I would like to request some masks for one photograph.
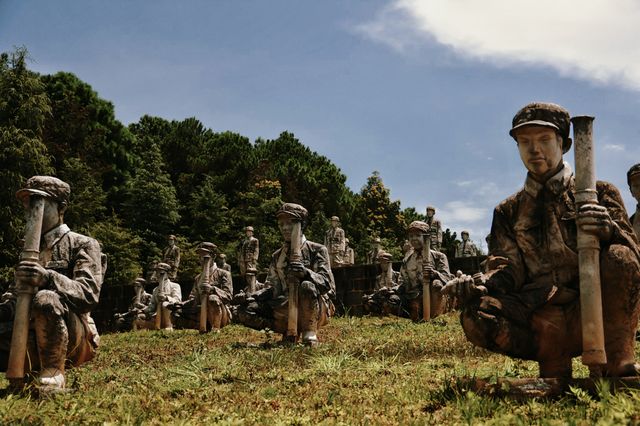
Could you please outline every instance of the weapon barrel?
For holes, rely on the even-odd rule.
[[[200,310],[199,333],[206,333],[207,329],[208,315],[208,294],[201,290],[200,297]],[[206,285],[210,283],[209,273],[211,265],[212,258],[209,254],[204,257],[204,263],[203,270],[201,274],[199,282],[199,286]]]
[[[423,303],[423,320],[428,321],[431,316],[431,305],[430,282],[430,277],[423,274],[422,276],[423,280],[422,305]],[[430,237],[428,236],[424,239],[424,243],[422,251],[422,257],[423,265],[427,265],[430,261]]]
[[[27,349],[27,342],[29,329],[31,300],[37,289],[30,285],[16,282],[17,297],[12,336],[6,376],[12,386],[19,386],[23,381],[25,374],[24,368]],[[20,260],[39,261],[39,251],[45,200],[41,197],[31,196],[30,201],[30,207],[25,230],[25,240]]]
[[[298,334],[298,289],[299,283],[296,278],[291,278],[288,283],[288,321],[286,338],[294,342],[297,340]],[[301,247],[301,224],[298,222],[294,222],[291,237],[291,248],[289,256],[289,263],[295,262],[299,262],[302,260]]]
[[[579,265],[580,295],[583,348],[582,362],[593,369],[597,369],[606,363],[603,322],[599,256],[600,252],[600,242],[597,236],[582,232],[578,227],[577,240],[578,259]],[[598,204],[597,196],[595,172],[595,159],[593,145],[593,123],[594,117],[584,116],[572,117],[575,148],[574,154],[575,158],[576,209],[585,204]]]

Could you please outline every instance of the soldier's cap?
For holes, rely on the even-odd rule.
[[[50,176],[33,176],[27,180],[25,187],[16,192],[16,197],[23,202],[25,198],[33,195],[37,195],[50,198],[60,203],[68,204],[70,193],[70,186],[65,182],[57,178]]]
[[[391,261],[393,257],[392,254],[384,251],[382,251],[377,254],[377,259],[381,261],[382,260]]]
[[[195,252],[200,256],[204,256],[214,254],[217,252],[217,247],[214,243],[208,242],[202,242],[198,247]]]
[[[171,270],[171,266],[168,264],[163,262],[159,262],[156,266],[156,270],[163,271],[169,271]]]
[[[467,230],[463,230],[462,232],[461,230],[461,235],[465,235],[463,234],[469,235],[469,232]]]
[[[292,203],[284,203],[281,207],[276,213],[276,217],[283,216],[281,215],[286,215],[295,219],[302,221],[306,221],[308,215],[308,211],[302,206],[298,204]]]
[[[427,211],[431,210],[435,212],[435,210],[436,210],[434,206],[427,206],[426,209]]]
[[[640,163],[637,163],[630,168],[627,173],[627,180],[629,184],[630,182],[632,177],[640,173]]]
[[[338,221],[340,220],[338,216],[332,216],[330,220],[333,221]]]
[[[139,277],[135,279],[134,284],[135,285],[142,285],[146,284],[146,280],[143,278]]]
[[[172,234],[173,235],[169,235],[168,237],[168,240],[176,240],[176,236]]]
[[[218,254],[218,257],[224,260],[225,258],[226,260],[226,254],[222,253]]]
[[[569,136],[570,128],[570,115],[568,111],[562,107],[554,103],[538,102],[534,102],[526,105],[517,112],[513,118],[512,125],[509,135],[515,139],[515,130],[526,126],[533,125],[547,127],[554,129],[561,137],[563,141],[563,152],[566,153],[571,148],[572,141]]]
[[[246,226],[245,228],[245,232],[248,231],[252,231],[253,233],[254,229],[252,226],[251,226]]]
[[[414,221],[409,225],[408,230],[409,232],[413,230],[415,230],[425,234],[429,232],[429,225],[426,223],[422,221]]]

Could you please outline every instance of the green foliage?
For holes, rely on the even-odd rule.
[[[397,200],[392,202],[390,199],[390,191],[384,184],[378,171],[374,171],[361,190],[360,195],[360,204],[365,211],[368,219],[368,232],[372,237],[377,236],[388,239],[395,240],[394,246],[400,246],[406,231],[405,219],[400,210],[400,201]]]

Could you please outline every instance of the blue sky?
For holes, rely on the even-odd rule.
[[[640,5],[634,0],[618,0],[615,10],[604,0],[581,2],[580,10],[573,9],[572,2],[473,0],[252,1],[66,1],[0,0],[0,50],[7,51],[18,45],[27,46],[33,59],[32,69],[44,73],[68,70],[93,86],[100,96],[114,103],[118,119],[128,125],[145,113],[175,120],[194,116],[216,131],[231,130],[252,138],[275,138],[283,129],[293,132],[303,143],[334,161],[348,177],[349,187],[358,192],[372,171],[378,170],[394,198],[423,212],[427,204],[435,205],[444,226],[459,232],[466,228],[480,245],[489,230],[493,206],[522,186],[525,174],[514,143],[507,134],[513,114],[526,103],[537,100],[558,102],[575,114],[595,115],[597,177],[615,183],[621,191],[628,209],[636,207],[626,185],[626,170],[640,159],[640,42]]]

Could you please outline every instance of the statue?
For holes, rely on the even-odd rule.
[[[478,255],[478,251],[474,243],[469,240],[469,232],[464,229],[461,233],[462,242],[456,245],[455,252],[455,258],[462,257],[473,257]]]
[[[349,244],[349,239],[345,237],[345,250],[343,256],[343,266],[353,266],[355,263],[355,255],[354,250]]]
[[[342,266],[343,260],[343,256],[345,249],[345,234],[343,229],[339,227],[339,218],[336,216],[331,216],[331,226],[325,235],[325,240],[324,242],[329,252],[329,256],[331,267],[334,268]]]
[[[226,261],[226,255],[223,253],[219,253],[216,258],[216,263],[218,267],[231,273],[231,267]]]
[[[284,240],[283,246],[272,255],[267,282],[268,286],[252,295],[237,310],[240,323],[258,330],[268,328],[282,334],[285,341],[297,342],[300,336],[303,344],[314,346],[318,343],[317,330],[327,322],[336,310],[330,298],[335,294],[335,285],[329,262],[328,249],[322,245],[308,241],[302,233],[308,214],[305,208],[297,204],[285,203],[276,214],[279,228]]]
[[[372,241],[372,248],[368,253],[367,251],[366,260],[367,264],[375,264],[378,260],[378,256],[379,252],[383,251],[383,250],[381,246],[381,240],[379,237],[375,237]]]
[[[247,283],[251,287],[255,281],[257,272],[259,252],[259,240],[253,236],[254,228],[248,225],[245,229],[245,233],[246,237],[241,244],[239,253],[238,254],[238,262],[241,276]]]
[[[412,246],[410,250],[405,254],[398,279],[398,285],[393,287],[386,286],[382,287],[369,297],[370,302],[368,308],[371,313],[391,314],[403,317],[407,317],[416,322],[433,318],[445,312],[451,306],[447,297],[443,297],[440,290],[452,278],[449,269],[448,260],[445,254],[429,248],[428,244],[430,240],[429,225],[421,221],[413,221],[408,228],[408,237]],[[429,292],[425,295],[424,288],[429,287]]]
[[[427,218],[426,222],[429,226],[429,233],[431,240],[431,248],[437,251],[440,251],[442,243],[442,231],[441,222],[435,216],[436,209],[432,206],[427,206],[426,210],[426,214]]]
[[[392,269],[392,254],[383,251],[379,251],[377,262],[380,266],[380,274],[376,276],[375,291],[371,294],[365,294],[363,297],[363,306],[365,313],[376,314],[383,314],[383,307],[387,301],[391,291],[396,291],[397,289],[400,273]]]
[[[168,247],[164,250],[163,254],[163,258],[162,262],[168,264],[171,268],[169,275],[170,280],[175,280],[177,277],[177,273],[180,262],[180,250],[176,243],[176,239],[175,235],[170,235],[168,238]]]
[[[114,317],[116,328],[120,331],[143,329],[153,329],[153,322],[147,321],[137,320],[138,315],[147,308],[151,300],[151,294],[147,293],[144,288],[146,281],[144,278],[136,278],[136,279],[133,285],[134,289],[134,296],[127,312],[123,313],[116,313]]]
[[[64,214],[69,202],[70,188],[68,184],[54,177],[46,176],[34,176],[27,180],[25,187],[17,192],[17,197],[23,204],[27,213],[26,234],[20,263],[16,266],[15,281],[3,296],[0,311],[0,366],[6,373],[12,387],[22,387],[26,373],[38,371],[37,385],[40,392],[55,392],[65,389],[65,367],[79,365],[93,358],[99,343],[99,336],[90,312],[97,306],[106,266],[106,258],[101,252],[99,243],[94,239],[71,231],[64,221]],[[27,352],[30,362],[25,366]]]
[[[170,281],[169,276],[171,269],[171,265],[161,262],[156,265],[156,274],[158,278],[158,286],[154,288],[149,305],[138,315],[139,325],[143,321],[153,319],[154,323],[154,329],[173,330],[173,320],[169,307],[174,304],[180,302],[182,298],[180,284]]]
[[[630,191],[632,195],[637,202],[635,213],[630,217],[630,222],[638,239],[640,239],[640,214],[637,212],[640,212],[640,162],[630,168],[627,174],[627,179]]]
[[[639,249],[618,190],[610,183],[594,180],[592,163],[586,167],[584,161],[591,161],[589,117],[573,118],[576,143],[576,176],[562,157],[571,147],[569,112],[556,104],[532,103],[524,107],[514,116],[510,133],[515,140],[522,161],[528,172],[523,189],[500,203],[494,210],[487,267],[488,272],[471,277],[464,275],[449,282],[442,292],[458,296],[462,306],[461,322],[466,336],[473,344],[509,356],[538,362],[541,377],[569,378],[572,373],[572,358],[583,351],[583,362],[588,365],[592,376],[636,376],[640,371],[640,365],[635,363],[634,336],[637,324],[640,278]],[[582,187],[592,177],[593,189]],[[591,241],[595,241],[595,256],[591,255]],[[592,262],[582,263],[586,256],[591,257]]]

